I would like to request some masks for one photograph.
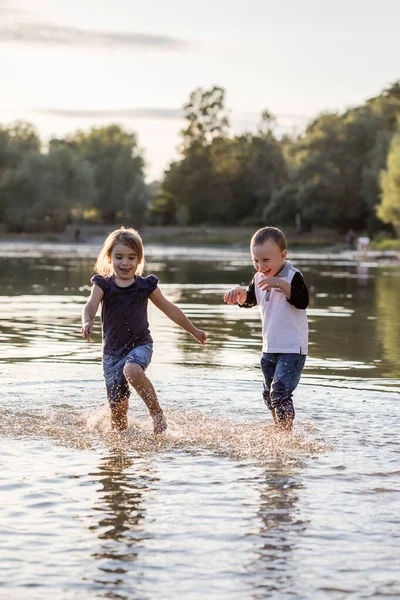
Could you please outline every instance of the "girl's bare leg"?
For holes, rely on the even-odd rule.
[[[116,405],[111,407],[111,414],[110,419],[111,423],[111,427],[114,431],[116,429],[119,430],[126,430],[128,426],[128,420],[127,415],[129,403],[127,398],[122,400]]]
[[[129,382],[143,400],[148,408],[153,421],[154,433],[159,434],[166,430],[167,424],[161,407],[158,401],[155,390],[151,382],[147,377],[143,369],[138,365],[134,363],[127,363],[124,368],[124,375]]]

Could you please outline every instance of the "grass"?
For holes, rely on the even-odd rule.
[[[371,249],[383,251],[388,250],[400,251],[400,239],[380,239],[382,240],[372,241],[371,245]]]

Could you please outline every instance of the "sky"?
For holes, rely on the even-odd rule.
[[[62,137],[77,130],[117,123],[136,133],[145,156],[147,180],[160,178],[170,162],[178,157],[179,133],[184,124],[181,109],[194,89],[218,85],[225,89],[233,133],[254,130],[262,111],[266,109],[277,117],[277,133],[299,131],[317,114],[324,111],[342,111],[378,94],[400,77],[400,0],[246,0],[206,0],[196,3],[185,0],[67,0],[0,0],[0,124],[8,124],[16,120],[29,121],[36,127],[44,144],[52,137]]]

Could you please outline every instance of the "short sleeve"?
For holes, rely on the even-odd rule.
[[[157,288],[158,282],[159,281],[157,277],[154,275],[150,275],[145,278],[145,279],[149,295]]]
[[[103,291],[106,294],[109,290],[110,286],[109,281],[103,277],[99,275],[94,275],[91,279],[91,283],[98,285]]]

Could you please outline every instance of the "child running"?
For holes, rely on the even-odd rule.
[[[227,292],[224,297],[225,302],[247,308],[258,305],[261,313],[263,342],[263,353],[261,361],[264,383],[263,397],[276,425],[285,430],[291,430],[295,414],[291,395],[299,383],[308,350],[308,327],[306,311],[309,301],[309,293],[302,275],[287,259],[286,238],[282,231],[274,227],[263,227],[252,236],[250,247],[254,266],[257,271],[247,289],[237,286]]]
[[[173,321],[193,336],[203,346],[206,340],[206,333],[200,329],[196,328],[180,309],[165,298],[158,286],[158,278],[154,275],[142,276],[145,260],[142,239],[136,230],[122,227],[109,234],[104,243],[95,263],[94,270],[97,274],[90,280],[93,284],[90,296],[83,310],[81,332],[86,341],[91,338],[94,320],[100,302],[103,345],[103,368],[107,392],[107,396],[111,411],[111,429],[125,430],[128,425],[127,411],[130,394],[129,383],[146,403],[153,421],[154,434],[159,434],[166,430],[167,423],[153,386],[145,373],[152,357],[153,343],[147,318],[148,298]]]

